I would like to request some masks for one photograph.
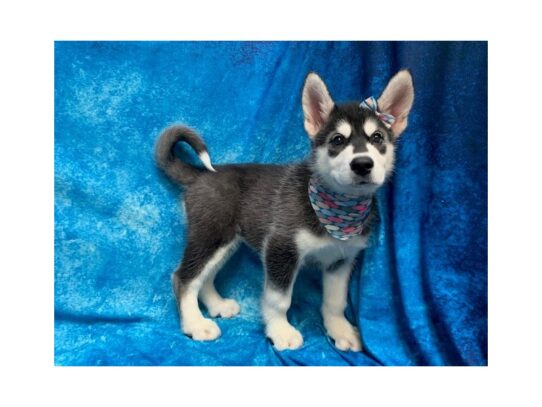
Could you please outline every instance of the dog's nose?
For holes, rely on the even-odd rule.
[[[373,160],[369,157],[357,157],[351,161],[350,166],[353,172],[357,174],[357,175],[364,176],[370,173],[374,165],[374,164]]]

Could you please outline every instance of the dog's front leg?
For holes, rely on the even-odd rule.
[[[359,331],[346,320],[344,313],[347,303],[348,285],[352,267],[352,262],[345,262],[338,267],[325,268],[323,272],[323,303],[321,308],[324,324],[328,334],[335,342],[335,346],[339,349],[345,351],[349,350],[358,351],[362,349]]]
[[[296,248],[292,241],[283,237],[273,236],[268,240],[264,254],[266,273],[266,277],[262,303],[262,312],[266,329],[266,334],[272,341],[277,350],[296,349],[303,345],[302,335],[288,322],[286,314],[291,304],[292,289],[299,266],[298,256]]]

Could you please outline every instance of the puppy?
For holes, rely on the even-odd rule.
[[[414,96],[412,78],[408,70],[402,70],[391,79],[378,99],[369,98],[361,103],[335,104],[323,80],[315,73],[308,73],[301,96],[305,129],[311,141],[311,153],[305,161],[289,165],[234,164],[213,167],[205,144],[193,130],[177,125],[166,129],[159,138],[156,147],[156,162],[169,177],[184,187],[184,196],[188,225],[188,238],[182,262],[172,277],[183,332],[195,340],[213,340],[220,336],[220,329],[214,321],[203,316],[198,305],[198,297],[206,307],[210,316],[228,318],[237,314],[241,309],[236,301],[224,298],[215,290],[214,279],[219,269],[242,241],[261,254],[266,274],[262,303],[262,311],[266,334],[278,350],[299,348],[303,343],[302,335],[287,319],[294,281],[301,266],[310,262],[320,266],[323,273],[323,303],[321,307],[324,326],[339,350],[362,351],[359,332],[344,316],[350,274],[357,255],[367,244],[371,221],[376,213],[374,194],[390,175],[394,164],[395,142],[406,127]],[[177,142],[186,142],[197,152],[205,168],[197,168],[178,159],[173,152]]]

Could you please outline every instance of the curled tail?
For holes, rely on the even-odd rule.
[[[205,144],[199,135],[194,131],[186,127],[178,125],[174,125],[163,131],[157,142],[155,150],[155,156],[158,166],[172,179],[182,184],[191,184],[203,170],[183,162],[175,156],[173,151],[177,142],[182,141],[190,145],[196,152],[206,168],[211,171],[216,172],[211,164],[209,155]]]

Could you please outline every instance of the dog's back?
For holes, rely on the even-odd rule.
[[[207,172],[202,174],[192,183],[186,187],[185,198],[186,211],[190,227],[194,222],[206,223],[205,227],[197,224],[198,241],[204,241],[226,234],[226,240],[233,234],[237,234],[256,250],[261,250],[265,239],[273,225],[280,223],[282,227],[287,226],[288,232],[305,224],[319,226],[307,200],[302,198],[306,195],[306,187],[310,174],[305,165],[282,166],[278,165],[243,164],[216,166],[217,173]]]

